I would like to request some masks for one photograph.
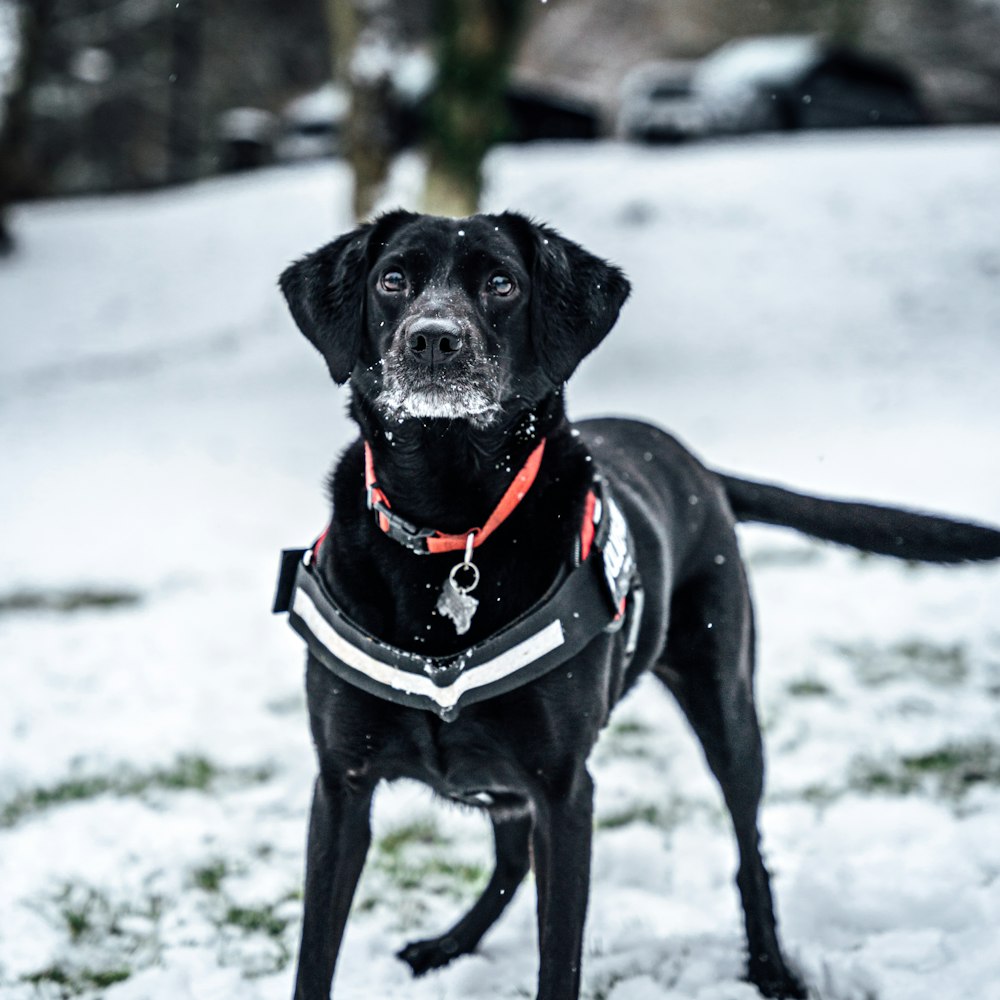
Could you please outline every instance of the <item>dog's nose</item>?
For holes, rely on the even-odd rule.
[[[421,364],[435,367],[449,363],[461,352],[464,343],[461,331],[457,324],[445,319],[428,319],[417,320],[411,324],[407,337],[407,345],[410,355]]]

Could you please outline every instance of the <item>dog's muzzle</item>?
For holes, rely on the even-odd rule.
[[[419,317],[397,332],[383,362],[383,383],[375,402],[389,419],[428,418],[467,419],[477,426],[486,426],[501,413],[502,386],[497,364],[484,356],[483,335],[475,329],[448,317]]]

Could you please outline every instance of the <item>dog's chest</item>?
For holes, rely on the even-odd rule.
[[[440,796],[468,805],[506,814],[518,814],[528,809],[530,779],[529,774],[530,762],[518,752],[516,743],[499,741],[491,728],[472,721],[434,724],[431,744],[421,762],[426,771],[424,779]]]
[[[375,566],[379,579],[372,589],[380,595],[375,605],[379,616],[361,622],[375,635],[416,655],[438,656],[455,654],[492,637],[538,602],[559,571],[563,558],[558,546],[518,544],[516,536],[474,553],[474,575],[461,568],[462,553],[422,557],[394,548],[382,552]]]

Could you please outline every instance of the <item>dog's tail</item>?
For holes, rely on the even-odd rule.
[[[735,515],[740,522],[757,522],[788,527],[814,537],[868,552],[909,560],[942,563],[991,560],[1000,558],[1000,530],[929,514],[859,502],[827,499],[799,494],[776,486],[718,474]]]

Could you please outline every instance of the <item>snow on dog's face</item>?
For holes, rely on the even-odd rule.
[[[324,356],[336,382],[350,382],[388,420],[441,418],[463,419],[480,428],[498,421],[505,412],[530,406],[562,383],[611,328],[629,288],[622,273],[551,230],[513,213],[454,219],[393,212],[334,241],[285,270],[280,284],[299,327]]]

